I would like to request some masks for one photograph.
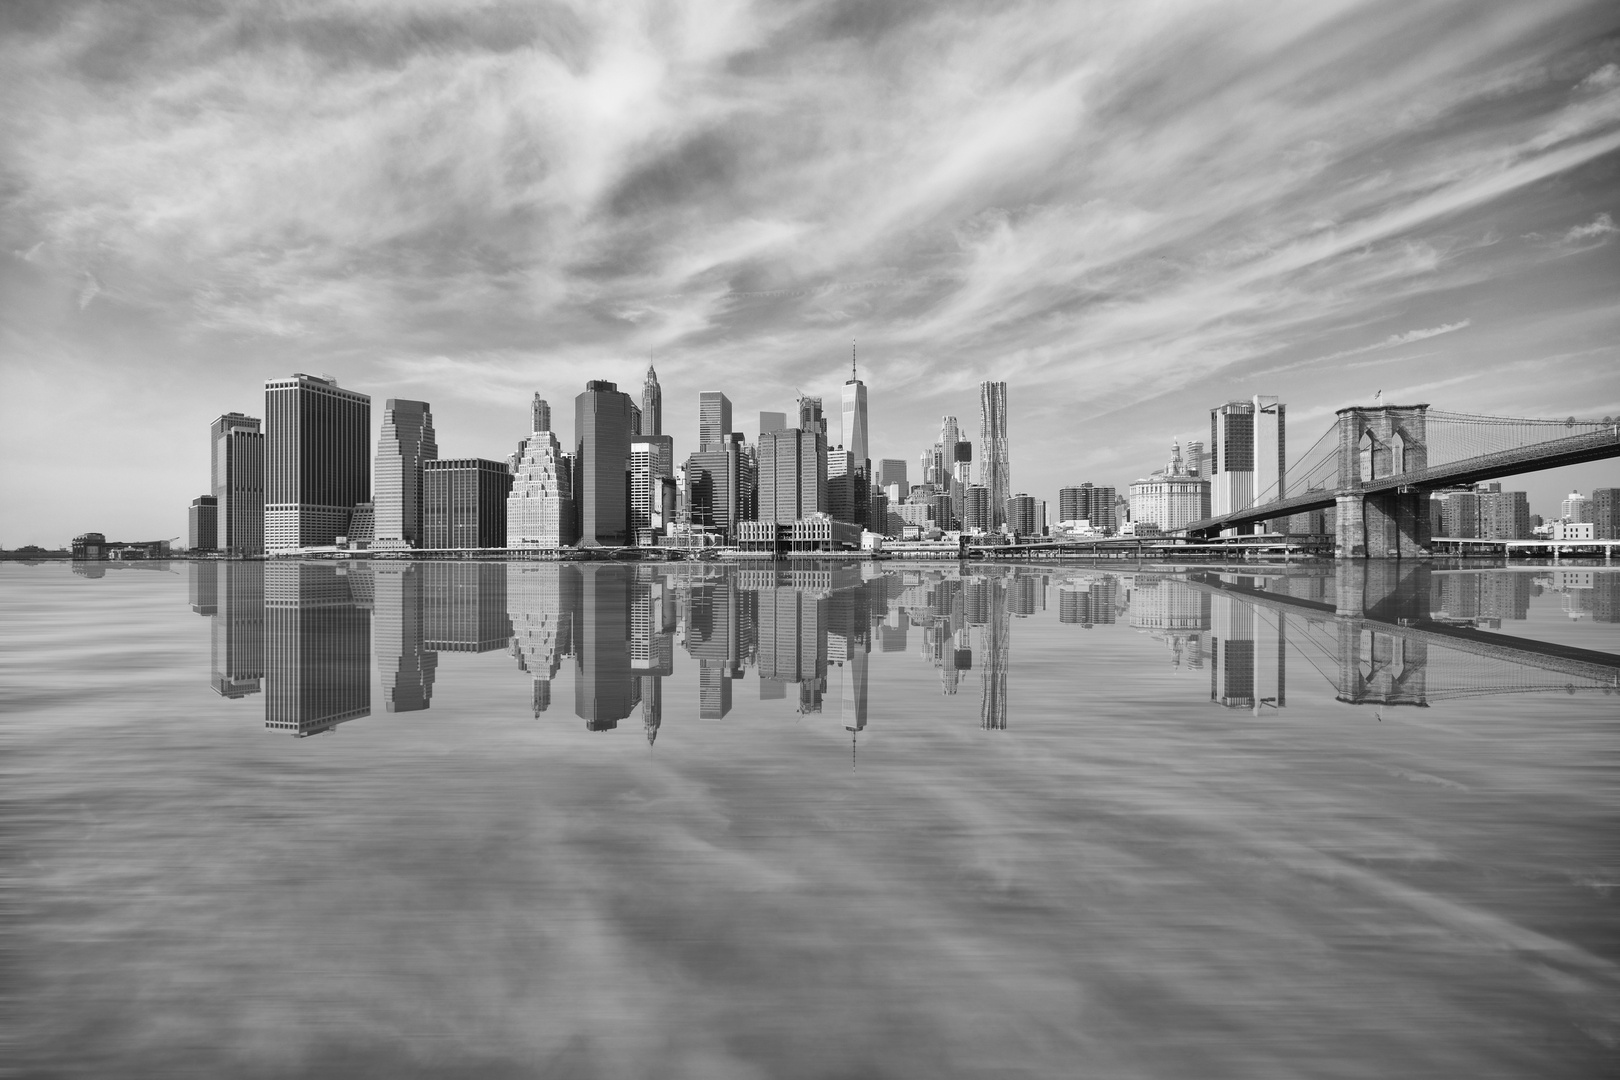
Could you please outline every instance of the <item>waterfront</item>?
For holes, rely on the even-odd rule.
[[[1597,566],[1452,572],[1409,563],[1191,569],[844,564],[782,566],[280,562],[0,568],[0,667],[17,937],[11,974],[19,1075],[441,1076],[1600,1076],[1620,1054],[1620,850],[1616,850],[1620,574]]]

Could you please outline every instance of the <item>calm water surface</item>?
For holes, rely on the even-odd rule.
[[[371,562],[0,567],[0,704],[6,820],[8,1047],[0,1075],[274,1077],[1591,1077],[1620,1075],[1620,575],[1600,568],[1463,572],[1408,566],[1139,571],[837,564],[767,567]]]

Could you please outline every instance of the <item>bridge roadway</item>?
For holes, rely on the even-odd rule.
[[[1211,593],[1224,593],[1277,610],[1300,610],[1334,622],[1348,621],[1377,628],[1379,632],[1427,643],[1487,658],[1537,668],[1620,688],[1620,655],[1496,633],[1424,619],[1413,622],[1398,621],[1367,615],[1345,615],[1333,605],[1225,582],[1211,574],[1192,574],[1183,579],[1192,587]]]
[[[1477,483],[1488,479],[1620,456],[1620,424],[1604,430],[1483,455],[1364,481],[1358,488],[1343,490],[1363,495],[1400,489],[1430,490]],[[1276,518],[1334,506],[1341,490],[1324,488],[1277,500],[1234,513],[1195,521],[1185,528],[1189,536],[1213,535],[1224,529],[1254,524]]]

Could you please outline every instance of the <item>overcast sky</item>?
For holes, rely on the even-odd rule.
[[[1532,416],[1620,414],[1620,14],[1614,3],[1207,3],[491,3],[337,0],[273,4],[4,2],[0,7],[0,544],[59,543],[90,528],[128,539],[183,534],[188,500],[207,491],[207,424],[225,410],[262,415],[264,380],[297,371],[328,374],[374,397],[374,425],[390,395],[431,401],[444,455],[504,457],[526,430],[530,394],[549,397],[565,440],[586,378],[608,378],[635,392],[654,357],[678,454],[694,450],[698,392],[724,390],[750,438],[760,410],[791,411],[796,389],[836,400],[856,339],[871,400],[873,457],[916,459],[950,413],[977,442],[979,380],[1008,381],[1013,487],[1052,500],[1064,482],[1124,485],[1164,463],[1172,437],[1200,437],[1214,403],[1267,392],[1288,402],[1291,445],[1309,445],[1345,404],[1421,400],[1450,411]],[[1535,512],[1555,513],[1559,490],[1620,481],[1615,461],[1524,478]]]

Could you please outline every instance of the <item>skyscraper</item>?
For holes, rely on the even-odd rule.
[[[226,555],[240,557],[262,554],[264,550],[265,477],[264,472],[264,440],[259,419],[234,412],[219,416],[210,426],[211,485],[217,508],[217,548]]]
[[[507,544],[507,501],[515,478],[505,463],[476,458],[427,460],[423,464],[423,546],[430,549],[473,548],[505,548]]]
[[[507,547],[555,548],[572,545],[576,540],[575,503],[572,494],[572,471],[554,433],[548,430],[538,430],[528,438],[506,503]]]
[[[909,487],[907,483],[907,463],[902,459],[884,459],[878,464],[877,475],[877,481],[880,488],[886,489],[892,485],[899,485],[902,498],[909,494]]]
[[[551,431],[551,410],[548,402],[537,391],[533,396],[531,403],[531,432],[537,432]],[[653,385],[657,386],[655,380]]]
[[[852,344],[851,378],[842,387],[842,420],[841,435],[843,448],[851,454],[851,471],[859,471],[869,476],[870,470],[868,403],[866,386],[859,378],[856,371],[854,351]]]
[[[686,504],[692,526],[728,537],[735,537],[738,522],[753,519],[755,492],[757,488],[753,461],[746,452],[741,433],[729,432],[720,441],[703,443],[703,448],[689,456],[684,471]]]
[[[731,402],[724,393],[713,391],[700,393],[700,413],[699,450],[707,449],[713,444],[721,444],[725,435],[732,431],[732,411]]]
[[[661,534],[667,522],[663,494],[666,480],[674,476],[673,437],[643,434],[632,440],[630,458],[631,510],[630,527],[635,531],[648,530]]]
[[[371,611],[361,606],[354,592],[360,568],[340,568],[330,564],[289,560],[270,563],[264,567],[264,655],[265,727],[303,737],[370,714],[370,649]]]
[[[631,440],[631,399],[608,380],[590,380],[585,391],[576,397],[576,444],[574,496],[578,506],[579,544],[589,546],[624,546],[630,541],[629,519],[628,470]]]
[[[265,486],[265,544],[269,551],[287,551],[306,546],[329,545],[346,532],[355,505],[371,500],[369,441],[370,427],[370,397],[338,386],[335,380],[300,373],[266,383]]]
[[[759,415],[759,431],[761,435],[767,432],[783,430],[787,426],[785,413],[761,411]]]
[[[827,453],[823,436],[813,429],[793,428],[763,434],[760,439],[758,465],[758,520],[789,524],[827,509]]]
[[[1005,382],[986,382],[980,384],[981,405],[980,462],[980,483],[988,490],[990,519],[990,529],[997,529],[1005,522],[1006,502],[1011,495],[1007,419],[1007,386]]]
[[[653,366],[650,362],[643,386],[641,405],[641,426],[640,435],[645,436],[662,436],[662,396],[661,387]]]
[[[1286,407],[1273,396],[1257,396],[1249,401],[1232,401],[1211,409],[1210,469],[1212,515],[1217,516],[1242,510],[1260,502],[1270,502],[1284,495]],[[1244,526],[1239,532],[1252,531],[1252,526]]]
[[[374,496],[375,534],[374,547],[381,549],[418,548],[422,546],[422,482],[424,462],[436,459],[438,452],[430,407],[426,402],[388,398],[376,455]]]

